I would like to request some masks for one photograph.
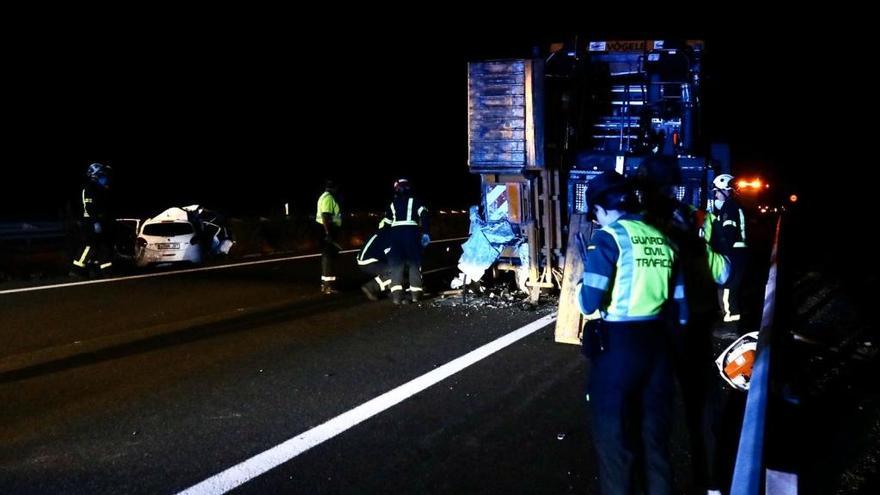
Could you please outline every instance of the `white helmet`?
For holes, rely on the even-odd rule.
[[[722,378],[735,389],[744,391],[748,391],[755,359],[758,339],[758,332],[754,331],[743,335],[729,346],[715,361]]]
[[[734,176],[727,174],[720,174],[714,178],[713,183],[714,188],[720,190],[732,190],[733,188]]]

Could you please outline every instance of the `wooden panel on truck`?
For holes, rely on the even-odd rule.
[[[472,63],[468,64],[468,112],[469,146],[468,163],[473,173],[490,172],[519,171],[526,167],[543,167],[543,77],[541,60],[520,60],[501,60]]]
[[[581,344],[580,335],[583,321],[576,298],[576,286],[582,281],[584,262],[581,251],[582,248],[577,238],[579,233],[585,241],[589,241],[592,233],[592,222],[588,220],[585,214],[576,213],[571,216],[563,277],[559,300],[558,316],[555,331],[555,341],[560,343]]]

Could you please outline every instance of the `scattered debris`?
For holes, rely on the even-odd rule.
[[[479,282],[473,282],[458,289],[440,292],[439,297],[432,300],[431,304],[436,307],[462,307],[469,311],[487,309],[491,310],[504,309],[513,309],[525,311],[554,310],[558,304],[558,297],[554,294],[542,294],[538,304],[534,304],[529,300],[529,296],[523,293],[515,286],[513,280],[501,281],[490,287]]]

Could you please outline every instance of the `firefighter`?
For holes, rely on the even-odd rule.
[[[318,225],[317,232],[322,256],[321,260],[322,270],[321,279],[322,283],[321,290],[322,294],[335,294],[339,291],[335,288],[336,280],[335,261],[341,248],[339,244],[339,240],[342,218],[339,204],[337,200],[338,188],[331,179],[325,182],[325,190],[317,201],[317,210],[315,220]]]
[[[385,214],[385,219],[390,222],[391,250],[388,255],[391,272],[391,299],[394,304],[401,304],[406,302],[403,283],[404,272],[408,270],[410,298],[413,302],[417,302],[422,298],[423,289],[421,271],[421,251],[430,241],[428,230],[428,211],[421,200],[413,196],[411,185],[407,179],[401,178],[394,183],[394,197]]]
[[[713,249],[727,256],[730,260],[730,275],[725,283],[718,288],[718,298],[723,314],[723,322],[738,327],[738,323],[741,317],[740,310],[740,287],[747,263],[746,234],[746,227],[745,218],[742,207],[735,198],[734,177],[729,174],[719,174],[713,181],[713,191],[714,195],[713,208],[716,217],[712,223],[712,235],[709,241]]]
[[[388,289],[391,285],[391,277],[388,259],[388,254],[391,248],[391,233],[390,222],[383,218],[380,222],[377,231],[365,244],[358,254],[357,261],[360,268],[365,272],[375,277],[360,287],[368,299],[374,301],[378,300],[382,292]]]
[[[86,172],[87,181],[81,192],[82,216],[78,223],[82,237],[82,248],[76,258],[72,261],[73,265],[72,275],[102,276],[107,274],[112,267],[114,254],[113,243],[113,226],[114,220],[112,216],[111,193],[112,171],[109,166],[96,162],[89,165]]]
[[[726,483],[727,462],[719,453],[719,441],[718,434],[721,410],[718,379],[714,369],[714,355],[712,331],[717,309],[715,294],[717,286],[728,278],[729,262],[727,258],[711,249],[707,239],[711,236],[713,215],[683,203],[677,199],[675,191],[683,182],[679,165],[673,157],[655,155],[645,159],[639,166],[636,176],[636,186],[640,189],[645,220],[666,235],[678,253],[684,282],[688,317],[686,324],[669,321],[672,334],[674,365],[684,402],[685,420],[689,435],[694,483],[701,490],[720,490]]]
[[[600,486],[603,495],[635,493],[634,481],[639,458],[643,459],[645,494],[667,494],[672,492],[672,472],[668,450],[673,390],[669,377],[672,372],[668,333],[661,313],[673,299],[682,303],[684,295],[677,272],[676,255],[666,236],[633,213],[637,205],[635,195],[622,175],[610,170],[592,179],[586,190],[590,217],[602,227],[594,233],[587,250],[582,283],[578,291],[580,310],[589,318],[599,315],[584,333],[584,350],[592,363],[588,386],[594,441],[598,457]],[[678,306],[680,318],[685,319],[685,306]]]

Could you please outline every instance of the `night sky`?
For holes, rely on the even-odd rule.
[[[476,23],[432,24],[422,15],[422,23],[405,26],[398,22],[341,26],[332,22],[307,26],[307,17],[291,23],[196,17],[171,21],[128,17],[110,26],[106,23],[42,22],[8,45],[4,63],[4,189],[0,219],[53,219],[77,196],[86,166],[92,161],[108,162],[116,169],[121,215],[150,215],[170,205],[200,203],[241,215],[272,215],[288,200],[298,209],[311,210],[325,177],[340,181],[347,209],[377,209],[386,204],[394,178],[407,175],[434,208],[463,208],[477,201],[479,179],[467,172],[466,62],[483,58],[525,57],[533,45],[544,46],[577,33],[590,39],[679,37],[706,39],[704,127],[713,140],[731,143],[735,172],[759,172],[809,201],[819,196],[848,201],[849,166],[875,157],[870,131],[850,117],[853,104],[868,104],[877,92],[865,68],[875,60],[855,37],[822,44],[809,25],[793,23],[783,33],[776,23],[711,29],[704,22],[682,27],[616,29],[594,20],[577,29],[558,29],[553,22],[535,29],[504,25],[478,28]]]

